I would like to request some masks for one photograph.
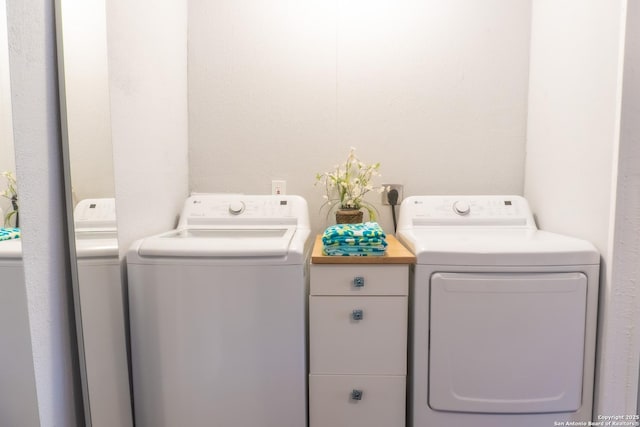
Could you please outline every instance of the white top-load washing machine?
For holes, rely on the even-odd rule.
[[[210,426],[223,427],[304,427],[306,423],[306,300],[308,293],[307,257],[310,246],[310,232],[307,203],[300,196],[196,195],[186,199],[177,230],[134,242],[127,256],[129,283],[132,368],[136,425],[141,427]]]
[[[402,203],[398,232],[399,238],[417,257],[411,288],[411,336],[409,404],[409,425],[415,427],[505,427],[509,426],[530,427],[553,426],[555,422],[591,421],[593,391],[598,289],[599,255],[592,245],[586,241],[538,230],[526,199],[516,196],[423,196],[406,198]]]
[[[118,247],[115,202],[114,198],[95,198],[81,200],[74,210],[75,237],[82,331],[84,346],[89,405],[92,427],[127,427],[132,425],[133,421],[130,390],[124,296]]]

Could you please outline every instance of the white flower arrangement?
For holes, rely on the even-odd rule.
[[[7,187],[4,192],[0,193],[0,195],[10,200],[13,210],[9,212],[5,215],[4,222],[5,226],[9,226],[12,217],[16,215],[16,227],[18,227],[17,219],[18,213],[18,199],[16,178],[13,172],[7,171],[2,172],[2,177],[4,177],[7,182]]]
[[[356,157],[355,152],[355,148],[351,147],[349,154],[344,164],[335,165],[332,171],[316,174],[316,185],[323,185],[325,194],[323,195],[324,201],[322,208],[329,207],[329,213],[335,209],[359,209],[363,208],[367,210],[371,221],[375,221],[377,216],[377,210],[372,204],[364,200],[364,197],[368,192],[373,191],[380,193],[384,192],[384,187],[374,187],[371,183],[373,178],[381,176],[379,172],[380,166],[380,162],[369,165],[365,164]]]

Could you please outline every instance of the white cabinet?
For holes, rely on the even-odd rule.
[[[405,425],[406,387],[405,376],[347,375],[315,375],[311,374],[309,379],[310,391],[310,427],[332,427],[401,427]],[[356,391],[362,391],[361,400],[355,400],[352,395]]]
[[[395,375],[406,375],[406,354],[407,296],[359,296],[351,297],[311,296],[309,309],[310,317],[310,372],[321,374],[368,374],[375,373]]]
[[[405,426],[406,402],[408,296],[409,266],[413,257],[391,237],[389,242],[392,249],[387,256],[377,259],[325,257],[314,251],[311,268],[311,285],[309,305],[310,368],[309,383],[309,395],[310,427],[401,427]],[[391,258],[399,249],[404,257]]]

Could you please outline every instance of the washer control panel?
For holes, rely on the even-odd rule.
[[[117,226],[116,221],[115,198],[97,198],[95,199],[84,199],[78,203],[74,210],[75,227],[77,231],[90,230],[115,230]]]
[[[281,195],[254,195],[197,194],[186,199],[180,218],[178,228],[193,226],[224,225],[243,224],[247,225],[274,224],[293,224],[308,223],[308,214],[306,201],[299,196]]]
[[[399,226],[409,223],[415,225],[437,226],[454,225],[531,226],[535,226],[532,214],[525,199],[520,196],[414,196],[405,199],[401,206],[401,216]]]

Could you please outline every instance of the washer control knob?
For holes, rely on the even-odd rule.
[[[237,215],[241,214],[244,210],[245,206],[244,202],[240,201],[235,201],[230,203],[228,208],[229,212],[233,215]]]
[[[471,208],[468,202],[460,200],[456,201],[453,205],[453,209],[456,214],[463,216],[468,215],[470,212]]]

